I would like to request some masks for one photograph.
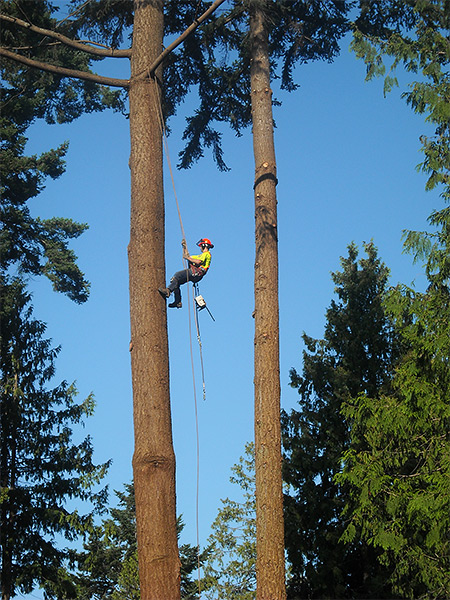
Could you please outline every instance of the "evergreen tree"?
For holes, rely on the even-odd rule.
[[[428,222],[434,227],[431,232],[405,232],[405,249],[414,255],[415,260],[423,261],[428,281],[427,291],[421,293],[407,286],[399,286],[389,295],[387,307],[403,346],[402,355],[395,372],[392,391],[376,401],[367,393],[344,404],[344,414],[353,423],[351,444],[344,456],[345,469],[338,481],[351,486],[353,504],[349,505],[345,515],[349,521],[344,537],[346,541],[362,539],[376,548],[384,565],[391,570],[393,588],[404,598],[446,598],[450,595],[449,531],[450,463],[449,430],[450,370],[449,366],[450,344],[450,210],[447,206],[432,213]],[[448,69],[450,50],[448,39],[450,13],[448,2],[439,0],[435,2],[407,2],[416,34],[409,37],[402,31],[393,32],[388,28],[376,35],[362,25],[355,38],[355,49],[366,61],[369,76],[385,74],[384,57],[392,57],[394,67],[402,63],[412,72],[420,72],[421,78],[411,84],[404,97],[416,112],[427,115],[427,120],[436,126],[435,136],[422,138],[425,161],[418,167],[428,175],[426,190],[441,186],[443,200],[448,203],[450,196],[450,83]],[[388,88],[395,82],[390,75],[386,79]],[[398,8],[388,3],[395,15]]]
[[[83,423],[83,419],[93,413],[94,403],[92,396],[80,403],[75,402],[76,388],[64,381],[56,387],[48,389],[47,385],[54,376],[54,362],[59,350],[51,347],[51,341],[44,339],[45,325],[33,318],[29,295],[25,291],[23,283],[17,279],[7,283],[3,282],[0,288],[1,298],[1,357],[0,361],[1,385],[1,504],[2,598],[8,600],[17,593],[28,593],[37,585],[41,586],[48,598],[73,597],[74,587],[65,571],[73,565],[71,548],[59,548],[59,537],[71,542],[91,528],[93,513],[101,511],[106,500],[106,489],[95,490],[106,473],[109,464],[95,465],[93,461],[93,449],[90,437],[77,444],[72,441],[73,427]],[[70,506],[70,500],[75,499],[88,503],[90,508],[84,515]]]
[[[133,485],[125,485],[125,492],[114,491],[119,500],[118,507],[109,509],[110,517],[104,520],[91,531],[88,539],[84,545],[84,551],[78,555],[78,595],[81,599],[100,598],[112,598],[117,590],[120,577],[122,587],[127,587],[131,598],[133,595],[132,588],[135,584],[139,590],[138,579],[132,578],[133,584],[125,583],[130,577],[137,550],[135,506]]]
[[[450,591],[449,533],[450,529],[450,365],[450,213],[447,209],[441,212],[438,232],[432,235],[433,245],[428,245],[422,235],[416,240],[422,248],[415,248],[427,256],[428,288],[423,294],[405,286],[399,286],[389,295],[387,307],[403,344],[403,352],[395,372],[392,391],[376,399],[368,393],[349,400],[344,406],[344,414],[352,423],[351,444],[344,456],[344,471],[338,481],[351,486],[352,500],[346,510],[347,527],[344,538],[347,542],[362,539],[379,551],[381,561],[391,573],[394,590],[404,598],[448,598]]]
[[[301,375],[295,369],[291,369],[291,386],[298,389],[300,409],[283,414],[284,479],[288,486],[285,502],[286,547],[292,575],[288,596],[292,598],[392,598],[391,591],[385,584],[386,576],[378,566],[373,550],[365,544],[344,544],[339,541],[345,526],[340,515],[349,500],[346,486],[336,484],[334,477],[341,469],[341,456],[349,444],[349,422],[342,418],[340,411],[342,404],[359,393],[367,391],[376,399],[390,384],[393,362],[397,352],[391,324],[383,306],[389,272],[377,255],[377,251],[372,242],[364,246],[367,258],[358,259],[358,250],[353,243],[348,248],[348,257],[341,259],[342,271],[332,274],[338,301],[333,300],[327,312],[324,339],[316,340],[304,334],[303,370]]]
[[[276,173],[276,165],[273,123],[269,46],[269,22],[266,12],[269,3],[249,2],[250,78],[253,146],[255,166],[254,195],[255,215],[255,251],[254,294],[255,298],[254,369],[255,489],[256,503],[256,550],[257,599],[262,600],[269,598],[281,600],[286,599],[282,477],[281,466],[280,382],[279,347],[278,259]]]
[[[2,86],[0,92],[0,134],[1,138],[0,157],[0,166],[2,205],[1,212],[3,227],[0,233],[0,266],[3,277],[11,268],[22,275],[46,275],[51,281],[55,290],[66,294],[73,300],[80,303],[87,300],[90,286],[76,263],[76,256],[68,245],[70,240],[76,238],[87,229],[87,225],[77,223],[70,219],[56,217],[44,220],[32,217],[28,202],[42,192],[48,177],[56,179],[65,172],[65,157],[68,147],[67,141],[56,149],[50,150],[38,155],[26,156],[27,130],[36,119],[43,118],[49,123],[70,121],[85,111],[100,110],[108,106],[121,107],[120,99],[107,88],[96,88],[92,83],[58,78],[30,69],[22,69],[12,61],[2,59],[1,66]],[[46,27],[55,22],[50,15],[55,8],[47,1],[27,3],[26,7],[0,0],[2,24],[0,31],[1,47],[19,47],[26,53],[32,52],[42,59],[47,59],[54,62],[59,59],[68,64],[69,57],[62,49],[31,30],[16,28],[13,19],[19,16],[38,27]],[[87,68],[84,55],[78,55],[72,66],[79,68]]]
[[[26,156],[27,129],[36,118],[44,116],[51,120],[49,97],[54,108],[64,100],[42,76],[37,92],[36,78],[27,73],[27,83],[19,81],[16,70],[4,61],[2,67],[1,112],[0,121],[1,140],[0,155],[2,229],[0,233],[0,282],[2,305],[0,320],[2,351],[1,374],[1,488],[2,595],[8,599],[15,590],[26,592],[40,584],[48,597],[74,595],[74,586],[67,569],[71,552],[67,549],[59,549],[63,537],[73,540],[90,526],[91,516],[67,510],[66,504],[72,497],[96,502],[93,510],[98,511],[107,493],[90,491],[106,470],[106,465],[92,465],[92,447],[89,437],[78,446],[71,443],[71,427],[93,412],[92,396],[80,404],[75,403],[76,389],[65,382],[53,390],[46,390],[45,385],[54,375],[54,361],[60,349],[51,349],[50,341],[42,339],[46,325],[34,320],[24,282],[12,275],[45,275],[52,281],[54,289],[67,295],[76,302],[86,302],[90,286],[76,263],[76,256],[69,246],[70,240],[79,236],[88,226],[63,218],[42,219],[31,217],[29,201],[42,193],[47,177],[56,179],[64,172],[67,143],[39,155]],[[28,5],[29,14],[35,14],[40,23],[47,15],[46,9],[40,12],[36,2]],[[12,37],[7,25],[1,29],[2,41]],[[14,43],[26,45],[23,36],[18,35]],[[12,9],[3,2],[1,8]],[[71,84],[63,86],[67,93]]]
[[[32,117],[32,112],[27,119],[20,118],[15,121],[17,111],[21,112],[24,102],[20,99],[13,99],[7,92],[2,102],[0,121],[1,146],[0,151],[0,173],[2,184],[2,199],[1,214],[3,227],[0,233],[0,271],[3,278],[12,269],[24,275],[45,275],[52,281],[54,290],[67,294],[72,300],[80,303],[87,300],[90,286],[76,263],[76,256],[68,246],[70,239],[76,238],[87,229],[87,225],[77,223],[70,219],[62,218],[43,219],[31,217],[29,201],[43,191],[47,177],[56,179],[65,171],[64,157],[67,150],[67,144],[63,144],[59,148],[45,152],[38,156],[25,156],[26,130]]]

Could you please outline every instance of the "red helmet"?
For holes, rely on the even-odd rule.
[[[202,238],[197,242],[197,246],[201,247],[203,245],[208,245],[209,248],[214,248],[214,246],[211,241],[207,238]]]

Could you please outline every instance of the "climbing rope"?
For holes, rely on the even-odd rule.
[[[203,400],[206,400],[206,391],[204,369],[202,349],[202,345],[200,331],[198,315],[199,309],[195,299],[199,294],[199,290],[198,283],[194,283],[194,310],[196,329],[197,335],[197,339],[199,346],[200,357],[202,376],[203,396]]]
[[[189,287],[187,285],[188,303],[189,339],[194,401],[196,434],[196,462],[197,466],[196,481],[196,524],[197,558],[198,584],[198,597],[201,598],[200,546],[199,525],[199,491],[200,469],[200,446],[199,433],[198,410],[193,350],[192,339],[192,332],[191,301]],[[175,199],[182,237],[182,249],[187,251],[186,239],[175,183],[168,146],[166,131],[162,109],[161,98],[159,88],[159,83],[156,76],[149,75],[153,80],[153,89],[157,91],[154,95],[157,115],[160,127],[164,150],[170,173],[173,191]],[[189,266],[183,252],[183,262],[186,272]],[[205,393],[205,388],[203,370],[203,360],[201,357],[203,384],[204,395]],[[192,302],[195,303],[194,296],[194,288],[192,288]],[[196,311],[194,311],[195,316],[197,317]],[[201,342],[200,344],[200,353],[201,351]],[[199,332],[197,324],[197,332]]]
[[[200,469],[200,451],[199,434],[198,411],[198,407],[196,390],[195,373],[192,342],[192,329],[191,324],[192,320],[189,309],[189,335],[190,351],[192,375],[194,403],[195,413],[196,435],[197,470],[196,477],[196,524],[197,546],[197,560],[198,584],[199,598],[201,598],[201,587],[200,564],[200,551],[199,528],[199,491]]]
[[[161,97],[159,87],[159,82],[156,76],[151,77],[154,83],[153,87],[156,92],[154,96],[155,98],[156,111],[162,136],[163,144],[171,178],[172,186],[177,209],[178,216],[182,235],[182,239],[185,244],[186,238],[178,199],[170,156],[167,139],[166,131],[162,109]]]

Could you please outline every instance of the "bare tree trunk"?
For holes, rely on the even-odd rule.
[[[142,600],[180,599],[180,563],[178,551],[176,527],[175,459],[173,447],[169,389],[169,370],[166,307],[157,290],[165,280],[163,171],[161,130],[158,118],[158,97],[156,79],[135,77],[146,70],[159,55],[162,49],[163,31],[163,0],[135,0],[135,13],[130,88],[129,92],[131,149],[130,165],[131,173],[131,221],[129,255],[130,312],[132,349],[131,353],[134,415],[135,443],[133,467],[136,503],[138,553],[141,594]]]
[[[255,2],[250,15],[250,32],[252,47],[251,84],[253,139],[255,162],[255,242],[256,246],[255,267],[255,372],[254,382],[255,392],[255,460],[256,482],[257,567],[257,600],[282,600],[286,598],[285,584],[283,501],[282,490],[281,461],[279,342],[278,275],[276,168],[273,128],[272,99],[267,31],[263,13]]]

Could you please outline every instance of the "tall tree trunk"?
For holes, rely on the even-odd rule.
[[[165,280],[165,258],[162,140],[157,107],[159,100],[156,79],[136,77],[145,72],[162,50],[163,32],[163,0],[134,0],[135,10],[129,98],[130,106],[131,168],[131,220],[129,254],[130,313],[132,349],[131,353],[134,415],[135,445],[133,464],[136,506],[139,571],[142,600],[180,599],[180,563],[178,551],[176,527],[175,459],[173,447],[169,389],[169,370],[166,307],[157,290]]]
[[[255,164],[255,242],[256,246],[255,267],[255,375],[254,379],[255,395],[255,460],[256,482],[257,569],[257,600],[282,600],[286,598],[285,584],[283,502],[281,466],[280,388],[279,355],[278,261],[277,230],[276,168],[273,128],[272,99],[267,28],[259,2],[254,2],[250,15],[250,33],[252,46],[251,85],[253,137]]]

